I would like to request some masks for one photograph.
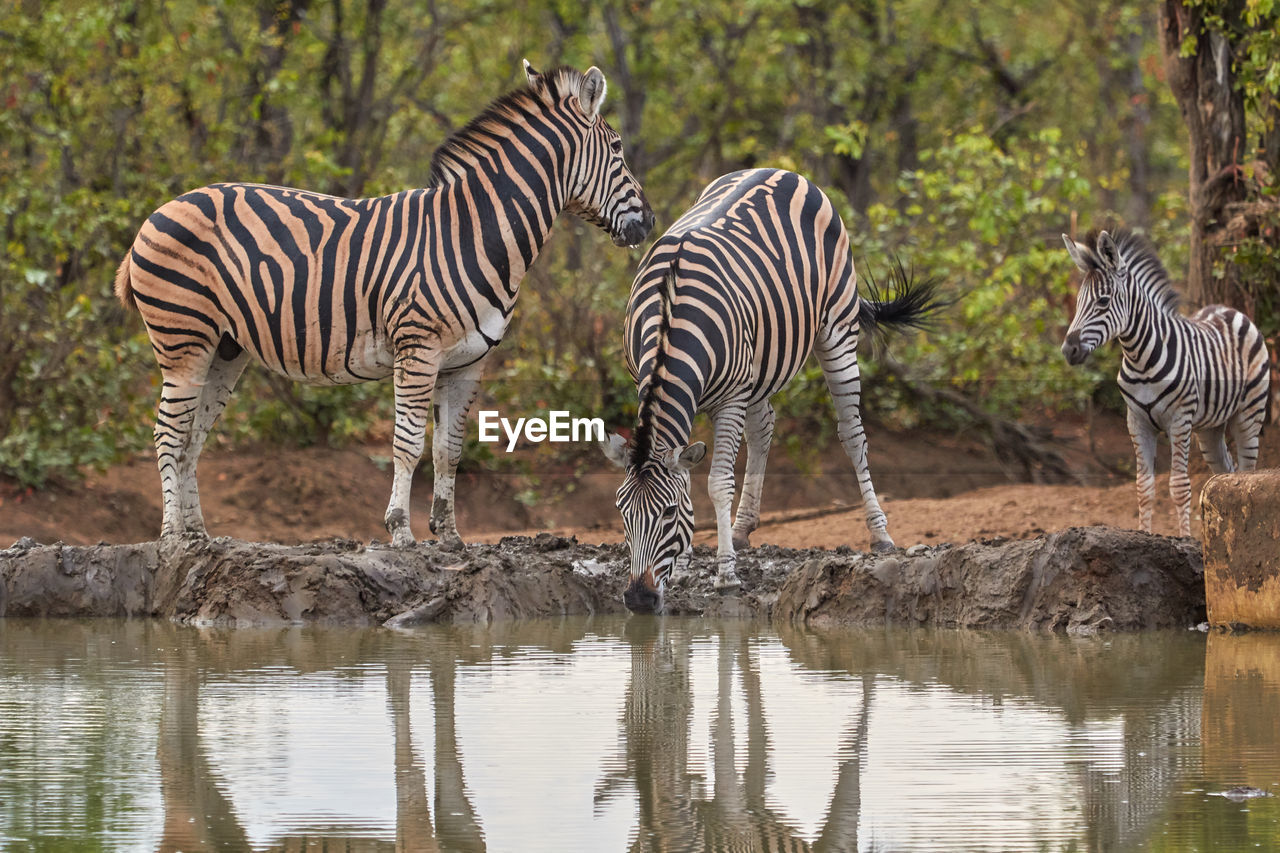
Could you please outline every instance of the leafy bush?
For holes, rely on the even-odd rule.
[[[919,276],[935,276],[955,304],[936,317],[932,330],[896,336],[888,342],[888,357],[904,364],[913,380],[945,385],[1010,418],[1084,407],[1103,375],[1113,374],[1118,360],[1110,349],[1079,369],[1068,366],[1058,349],[1074,307],[1073,268],[1059,239],[1075,211],[1092,209],[1092,186],[1082,175],[1082,150],[1063,144],[1060,131],[1049,129],[1001,149],[991,138],[977,131],[960,133],[935,149],[922,152],[920,168],[902,174],[898,205],[873,204],[864,220],[846,210],[860,275],[881,279],[895,254]],[[892,380],[876,375],[876,354],[863,344],[864,394],[868,409],[903,426],[947,421],[951,413],[918,411]],[[819,369],[806,370],[781,398],[779,406],[797,417],[820,411],[822,421],[833,419]]]

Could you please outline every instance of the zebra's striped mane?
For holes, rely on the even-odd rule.
[[[1127,228],[1119,228],[1109,232],[1120,256],[1130,269],[1137,269],[1145,274],[1133,276],[1132,280],[1147,290],[1156,305],[1171,313],[1176,313],[1180,302],[1180,295],[1174,287],[1167,271],[1151,243],[1142,235]],[[1093,229],[1084,236],[1083,244],[1089,251],[1083,256],[1091,268],[1089,275],[1102,272],[1103,266],[1098,250],[1098,239],[1102,229]]]
[[[660,312],[655,355],[644,386],[640,390],[637,413],[637,426],[634,436],[631,461],[633,467],[639,471],[652,454],[659,380],[659,373],[665,369],[668,352],[667,344],[671,327],[672,306],[674,301],[678,259],[673,260],[659,288],[660,300]]]
[[[433,154],[430,168],[429,187],[439,187],[450,183],[473,169],[476,152],[492,149],[494,145],[495,131],[507,126],[529,112],[557,103],[565,92],[579,92],[584,74],[573,67],[561,66],[541,74],[542,86],[536,89],[532,86],[526,85],[496,98],[479,114],[445,140]]]

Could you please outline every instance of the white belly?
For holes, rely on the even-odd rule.
[[[457,342],[446,351],[442,364],[442,369],[456,369],[473,363],[484,357],[504,336],[509,319],[499,309],[488,306],[479,313],[478,320],[478,328],[465,332]]]

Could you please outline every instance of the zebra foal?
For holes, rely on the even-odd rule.
[[[818,187],[795,173],[774,169],[755,169],[732,173],[712,181],[695,204],[648,251],[633,283],[626,316],[626,351],[629,370],[637,382],[639,403],[632,447],[615,433],[602,444],[607,457],[627,472],[617,496],[631,555],[631,581],[623,600],[635,612],[661,610],[663,585],[678,560],[687,563],[693,525],[689,470],[706,455],[703,442],[689,444],[694,414],[706,410],[714,424],[714,447],[707,487],[716,511],[718,538],[718,588],[737,587],[735,548],[745,547],[759,520],[760,495],[775,418],[769,399],[797,374],[811,351],[816,353],[839,416],[838,435],[856,470],[874,550],[894,549],[867,467],[865,436],[859,412],[860,376],[856,350],[861,326],[917,325],[936,305],[932,283],[904,287],[892,302],[860,301],[847,231],[829,199]],[[729,520],[734,492],[734,463],[745,432],[747,447],[746,473],[735,521]]]
[[[195,190],[163,205],[145,221],[117,273],[116,292],[123,303],[140,311],[164,379],[154,433],[163,497],[163,536],[205,533],[196,480],[196,465],[205,439],[250,359],[290,379],[323,385],[348,384],[395,376],[394,482],[384,522],[396,547],[413,544],[409,513],[410,480],[423,452],[427,421],[433,420],[434,493],[430,526],[445,547],[462,547],[455,523],[454,485],[467,419],[487,356],[504,336],[524,277],[561,211],[574,213],[611,233],[614,244],[635,246],[647,236],[655,220],[641,187],[624,162],[621,137],[598,114],[607,90],[602,72],[558,68],[541,75],[525,62],[527,86],[499,98],[435,151],[429,187],[376,198],[346,199],[294,189],[247,184],[218,184]]]
[[[1266,413],[1269,377],[1268,355],[1261,333],[1246,315],[1226,306],[1209,305],[1187,318],[1178,312],[1179,299],[1153,247],[1141,236],[1122,228],[1112,235],[1105,231],[1090,233],[1081,244],[1062,234],[1068,253],[1083,274],[1077,297],[1076,312],[1061,347],[1069,364],[1080,365],[1094,349],[1117,338],[1124,354],[1117,380],[1127,404],[1127,423],[1136,453],[1139,527],[1151,533],[1157,433],[1167,432],[1171,447],[1170,490],[1181,536],[1190,536],[1190,482],[1187,471],[1191,434],[1195,434],[1203,456],[1215,473],[1252,469],[1256,466],[1259,436]],[[1236,445],[1234,466],[1225,442],[1227,431]]]

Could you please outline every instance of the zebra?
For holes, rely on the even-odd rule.
[[[1070,365],[1080,365],[1093,350],[1114,338],[1120,342],[1123,357],[1117,380],[1127,404],[1127,423],[1136,454],[1139,527],[1151,533],[1157,432],[1167,432],[1171,447],[1170,491],[1181,536],[1190,536],[1190,484],[1187,468],[1191,434],[1195,433],[1203,456],[1215,473],[1252,469],[1256,466],[1259,436],[1267,408],[1269,373],[1268,356],[1262,334],[1245,314],[1223,305],[1209,305],[1187,318],[1178,312],[1179,298],[1155,250],[1145,238],[1124,228],[1110,234],[1105,230],[1090,233],[1081,244],[1062,234],[1069,255],[1083,274],[1073,317],[1061,348]],[[1236,447],[1235,465],[1228,452],[1224,434],[1229,430]]]
[[[694,414],[707,410],[714,424],[714,449],[707,485],[717,521],[717,588],[737,588],[735,549],[746,547],[759,519],[760,495],[776,415],[769,401],[800,369],[811,351],[816,353],[839,416],[838,435],[856,470],[874,551],[894,550],[868,471],[866,441],[859,413],[860,377],[856,351],[860,327],[916,326],[936,307],[934,282],[905,286],[896,299],[884,302],[860,301],[846,227],[828,197],[818,187],[794,172],[762,168],[733,172],[711,182],[694,205],[649,249],[633,282],[626,317],[625,347],[628,367],[638,386],[637,424],[631,445],[615,432],[600,444],[607,458],[627,473],[616,495],[631,553],[631,581],[623,599],[629,609],[644,612],[661,610],[663,585],[678,561],[682,569],[688,562],[693,523],[689,472],[707,453],[703,442],[689,443]],[[745,431],[748,464],[735,522],[729,521],[734,488],[734,463]]]
[[[446,549],[462,548],[454,513],[454,484],[469,409],[475,399],[486,358],[504,336],[523,279],[561,210],[573,213],[609,232],[615,245],[635,247],[651,232],[654,216],[641,186],[624,161],[622,140],[599,113],[608,86],[601,70],[560,67],[542,74],[523,61],[527,85],[499,98],[441,145],[431,158],[429,187],[376,198],[346,199],[290,188],[234,183],[207,185],[164,204],[145,221],[117,273],[116,293],[125,306],[140,311],[163,377],[154,436],[163,495],[162,535],[206,535],[196,481],[196,464],[205,440],[250,358],[286,378],[322,385],[359,383],[395,375],[394,482],[384,522],[396,548],[414,544],[409,515],[411,478],[423,452],[428,418],[433,424],[434,495],[429,526]]]

